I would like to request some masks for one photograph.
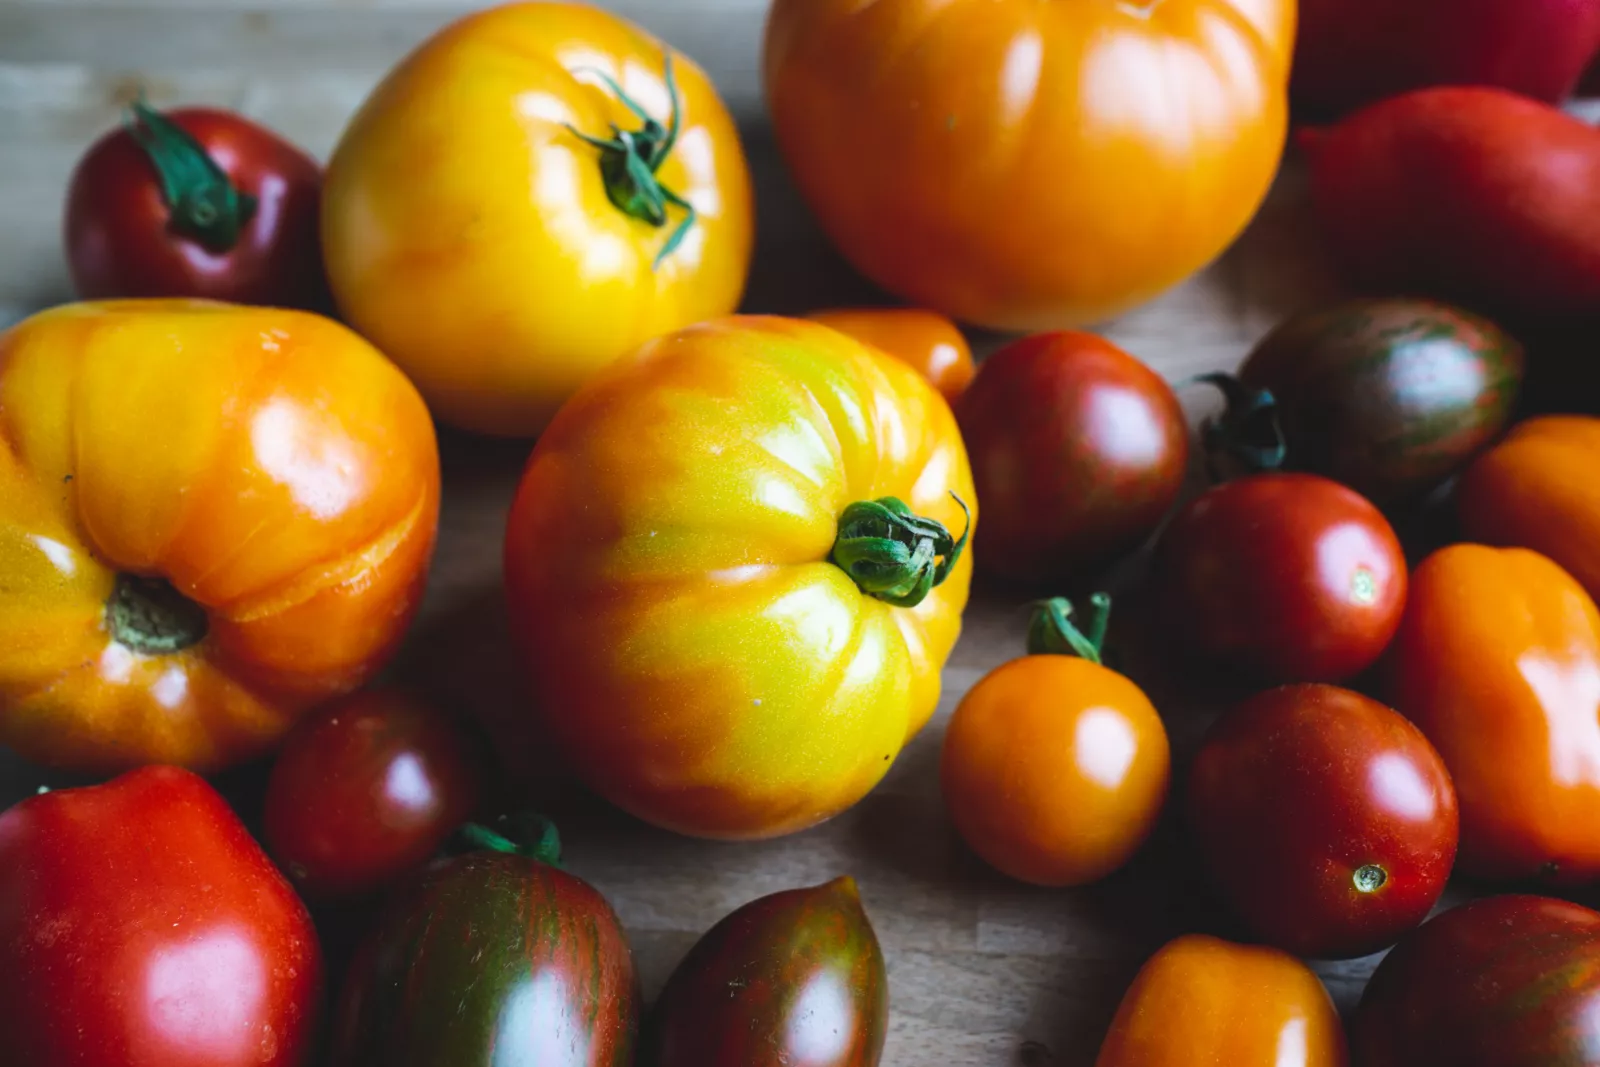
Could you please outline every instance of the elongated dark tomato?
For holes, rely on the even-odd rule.
[[[721,921],[701,939],[671,977],[650,1018],[642,1046],[639,1067],[873,1067],[879,1062],[887,1026],[887,978],[882,952],[851,878],[842,878],[821,886],[777,893],[745,905]]]
[[[429,873],[400,898],[354,962],[339,1008],[332,1067],[500,1067],[510,1064],[544,1067],[630,1067],[637,1021],[638,993],[632,956],[613,911],[597,891],[576,877],[525,856],[481,851],[456,858]]]

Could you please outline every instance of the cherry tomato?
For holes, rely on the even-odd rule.
[[[1170,764],[1169,742],[1159,714],[1137,684],[1098,663],[1108,602],[1098,596],[1091,606],[1087,637],[1066,618],[1067,602],[1055,599],[1041,610],[1029,638],[1030,655],[1005,664],[982,679],[960,703],[948,727],[942,755],[942,792],[952,820],[972,849],[1000,871],[1019,880],[1051,887],[1079,885],[1101,879],[1127,862],[1152,831],[1167,793]]]
[[[299,723],[287,739],[269,778],[265,807],[265,832],[271,851],[303,893],[318,898],[358,897],[375,891],[425,862],[448,835],[475,812],[483,793],[484,764],[472,743],[450,719],[413,697],[393,689],[365,691],[337,701]]]
[[[1276,681],[1339,681],[1356,675],[1374,663],[1397,631],[1408,587],[1406,561],[1394,530],[1375,506],[1352,490],[1316,475],[1277,473],[1250,476],[1216,486],[1187,504],[1164,534],[1157,554],[1156,577],[1166,596],[1166,618],[1195,653],[1229,668]]]
[[[70,181],[64,222],[68,264],[79,295],[86,299],[156,296],[190,296],[240,303],[325,310],[332,306],[323,270],[318,231],[321,169],[313,159],[278,135],[234,113],[209,109],[183,109],[164,114],[141,103],[134,104],[128,123],[98,140],[79,163]]]
[[[935,312],[912,308],[861,308],[821,311],[807,317],[881,350],[919,370],[952,405],[966,389],[976,373],[970,346],[959,328],[948,318]]]
[[[1393,710],[1349,690],[1313,684],[1281,687],[1253,697],[1217,721],[1195,758],[1188,790],[1188,813],[1218,889],[1259,938],[1299,956],[1319,958],[1354,958],[1385,948],[1424,920],[1446,885],[1456,852],[1459,826],[1456,795],[1444,761],[1418,729]]]
[[[1063,332],[1038,335],[1016,342],[987,359],[957,408],[958,418],[970,457],[985,521],[974,545],[978,569],[1003,580],[1035,585],[1072,577],[1138,545],[1154,532],[1181,490],[1188,457],[1187,427],[1182,409],[1167,382],[1141,362],[1102,338],[1085,333]]]

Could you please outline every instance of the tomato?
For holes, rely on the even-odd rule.
[[[1454,788],[1443,760],[1417,728],[1393,710],[1357,693],[1325,685],[1297,685],[1268,690],[1217,720],[1194,760],[1188,790],[1188,815],[1219,891],[1257,936],[1300,957],[1353,959],[1385,948],[1426,918],[1449,878],[1458,843],[1458,812]]]
[[[375,892],[421,864],[477,809],[484,792],[485,763],[461,728],[427,704],[397,689],[365,691],[331,703],[301,721],[286,739],[274,765],[266,792],[264,829],[272,853],[302,892],[318,898],[357,897]]]
[[[777,0],[767,23],[764,65],[766,96],[780,147],[802,193],[837,247],[867,277],[905,300],[977,324],[1020,332],[1099,321],[1151,298],[1215,258],[1252,218],[1276,174],[1287,123],[1286,89],[1296,21],[1292,0],[1170,0],[1154,3],[1044,5],[1023,0]]]
[[[1433,554],[1418,567],[1412,579],[1412,596],[1394,646],[1393,705],[1421,728],[1443,757],[1454,779],[1461,808],[1461,869],[1475,876],[1498,879],[1544,878],[1554,882],[1580,884],[1600,875],[1600,611],[1578,583],[1552,561],[1526,550],[1456,544]]]
[[[811,314],[809,318],[872,345],[918,369],[952,405],[969,385],[975,373],[972,353],[966,338],[953,322],[936,312],[910,308],[860,308],[830,310]]]
[[[1270,457],[1275,442],[1259,432],[1265,390],[1291,467],[1326,475],[1381,503],[1409,503],[1431,491],[1498,436],[1509,421],[1523,376],[1524,354],[1516,340],[1486,320],[1447,305],[1422,299],[1354,300],[1289,318],[1272,331],[1246,359],[1236,382],[1212,375],[1229,395],[1230,411],[1206,430],[1214,445],[1232,451],[1250,467],[1254,449]]]
[[[1335,1008],[1317,976],[1295,959],[1273,948],[1238,945],[1203,935],[1186,935],[1167,944],[1145,964],[1121,1002],[1095,1067],[1226,1067],[1252,1065],[1279,1067],[1345,1067],[1347,1056],[1344,1035]]]
[[[532,690],[531,712],[567,761],[596,792],[643,819],[686,834],[735,838],[766,837],[805,828],[852,806],[882,778],[905,742],[925,725],[939,699],[941,669],[957,638],[972,571],[964,540],[974,497],[966,456],[949,406],[912,370],[824,326],[777,318],[729,318],[670,335],[604,372],[569,403],[535,448],[510,512],[505,562],[511,614]]]
[[[888,1021],[888,983],[883,955],[852,878],[841,878],[820,886],[772,894],[743,906],[711,928],[673,972],[646,1025],[639,1062],[654,1067],[876,1067],[885,1041]]]
[[[1413,933],[1380,963],[1363,996],[1351,1032],[1352,1047],[1363,1067],[1411,1067],[1418,1064],[1449,1064],[1453,1067],[1576,1067],[1597,1063],[1594,1004],[1600,995],[1600,914],[1570,902],[1518,894],[1477,900],[1442,914]]]
[[[1133,548],[1150,536],[1175,502],[1183,484],[1188,456],[1188,430],[1183,411],[1167,382],[1141,362],[1104,339],[1085,333],[1053,333],[1022,339],[990,357],[957,407],[986,520],[977,555],[982,571],[1013,583],[1050,584],[1081,574]]]
[[[67,306],[38,314],[0,335],[0,603],[0,740],[31,760],[83,771],[110,771],[155,761],[217,769],[268,751],[309,706],[363,684],[396,646],[420,598],[437,525],[440,472],[432,425],[417,393],[389,361],[342,326],[308,313],[181,301],[125,301]]]
[[[318,237],[322,170],[312,158],[271,131],[239,115],[221,110],[191,108],[164,114],[138,102],[123,125],[97,141],[79,163],[69,182],[65,218],[67,261],[79,296],[90,299],[166,296],[207,298],[232,302],[323,310],[330,304]]]
[[[1583,585],[1592,597],[1600,598],[1600,487],[1593,475],[1600,466],[1600,418],[1549,416],[1531,419],[1516,426],[1501,444],[1480,457],[1467,471],[1458,488],[1457,499],[1462,526],[1468,539],[1490,545],[1531,548],[1558,563]]]
[[[553,1067],[630,1067],[638,1021],[639,992],[631,950],[610,904],[588,883],[551,865],[557,859],[553,848],[522,849],[502,840],[494,848],[468,853],[431,870],[397,897],[358,953],[340,996],[330,1063],[342,1067],[390,1064],[412,1067],[494,1067],[517,1063]]]
[[[540,432],[563,401],[594,371],[656,335],[733,311],[742,296],[752,245],[752,198],[749,175],[733,121],[703,70],[629,22],[584,3],[513,3],[466,15],[423,43],[376,88],[346,130],[328,166],[322,232],[330,277],[342,313],[410,375],[441,419],[472,431],[517,436]]]
[[[150,766],[104,784],[31,797],[0,815],[0,1045],[9,1063],[39,1067],[298,1067],[308,1060],[321,992],[322,966],[316,935],[306,909],[220,796],[200,778],[179,768]]]
[[[1081,885],[1098,880],[1124,865],[1152,832],[1168,790],[1171,750],[1162,720],[1145,694],[1128,678],[1099,664],[1109,600],[1099,595],[1092,599],[1084,634],[1069,621],[1070,603],[1052,600],[1037,612],[1027,656],[1002,665],[979,681],[962,700],[948,726],[943,746],[941,776],[945,804],[957,829],[973,850],[1002,872],[1025,882],[1052,887]]]
[[[1408,588],[1406,562],[1395,532],[1376,507],[1355,492],[1317,475],[1287,473],[1254,475],[1218,485],[1188,503],[1164,533],[1157,551],[1157,588],[1164,590],[1166,620],[1193,652],[1228,668],[1275,681],[1340,681],[1362,672],[1380,657],[1399,624]]]

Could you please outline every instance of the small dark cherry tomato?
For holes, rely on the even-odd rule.
[[[374,892],[427,861],[441,843],[476,811],[483,794],[483,761],[472,740],[440,712],[399,690],[375,688],[341,699],[301,721],[288,736],[273,768],[266,793],[264,828],[270,851],[300,890],[310,897],[325,899],[358,897]]]
[[[1354,958],[1385,948],[1426,918],[1449,879],[1458,843],[1459,822],[1455,791],[1443,760],[1419,730],[1398,713],[1358,693],[1328,685],[1312,684],[1276,688],[1250,699],[1216,721],[1194,760],[1188,791],[1188,816],[1219,892],[1259,938],[1296,955],[1314,958]]]
[[[134,104],[127,123],[98,140],[78,164],[69,184],[64,227],[68,264],[79,295],[86,299],[171,296],[326,311],[331,305],[320,252],[319,211],[322,172],[315,160],[276,134],[234,113],[198,108],[161,113],[141,103]]]
[[[1407,565],[1394,529],[1372,503],[1344,486],[1314,474],[1257,474],[1215,486],[1186,505],[1164,533],[1157,552],[1156,579],[1164,592],[1168,625],[1195,653],[1224,667],[1273,681],[1341,681],[1371,667],[1390,642],[1400,622],[1407,590]]]
[[[1070,578],[1128,551],[1149,537],[1178,497],[1188,462],[1188,437],[1184,414],[1169,384],[1140,361],[1099,336],[1078,332],[1055,332],[1019,340],[987,359],[957,406],[958,419],[969,453],[983,516],[974,551],[977,568],[1003,580],[1037,586]]]

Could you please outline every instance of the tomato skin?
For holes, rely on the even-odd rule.
[[[638,1062],[654,1067],[877,1067],[885,1041],[888,1021],[888,982],[883,955],[852,878],[841,878],[824,885],[772,894],[742,906],[707,932],[672,973],[646,1024]],[[817,997],[816,989],[825,989],[834,995]]]
[[[453,831],[472,815],[483,799],[484,762],[460,727],[429,705],[401,690],[381,689],[360,692],[327,705],[300,721],[287,737],[273,767],[266,794],[264,831],[272,854],[302,893],[320,899],[359,897],[374,893],[425,862]]]
[[[82,157],[69,182],[64,225],[68,263],[77,293],[83,300],[128,297],[193,297],[248,304],[322,310],[331,306],[318,238],[322,170],[310,156],[272,132],[239,115],[216,109],[190,108],[168,112],[165,117],[191,135],[241,192],[258,199],[257,205],[231,249],[214,251],[174,230],[157,169],[125,126],[107,133]]]
[[[879,349],[917,369],[953,405],[970,384],[976,372],[970,345],[958,327],[946,317],[935,312],[913,308],[850,308],[816,312],[806,317]]]
[[[1168,790],[1171,750],[1162,720],[1143,692],[1123,675],[1087,660],[1065,655],[1031,655],[1008,662],[987,675],[962,700],[948,726],[942,754],[941,781],[946,807],[962,838],[990,864],[1013,878],[1045,887],[1077,886],[1099,880],[1125,864],[1152,832]]]
[[[330,159],[323,203],[323,239],[332,287],[344,317],[407,371],[441,420],[475,433],[532,437],[589,375],[652,338],[735,310],[743,293],[753,242],[752,186],[734,121],[702,68],[634,24],[587,3],[500,4],[454,21],[421,45],[385,78],[354,117]],[[604,139],[614,125],[632,134],[644,124],[594,72],[618,79],[624,92],[665,127],[672,117],[663,65],[670,53],[678,89],[682,129],[676,146],[658,161],[659,186],[695,205],[698,218],[676,250],[663,254],[686,213],[670,204],[659,226],[613,202],[600,151],[572,131]]]
[[[316,934],[306,909],[220,796],[200,778],[179,768],[150,766],[98,786],[57,791],[27,799],[0,815],[0,1005],[0,1046],[15,1063],[55,1067],[298,1067],[308,1060],[321,993],[322,965]]]
[[[344,327],[310,313],[189,301],[148,300],[69,305],[40,313],[0,335],[0,573],[0,740],[33,761],[85,772],[111,772],[155,761],[216,770],[268,752],[309,707],[362,685],[388,659],[420,601],[438,521],[439,463],[431,420],[415,390],[389,361]]]
[[[1096,1067],[1223,1067],[1227,1065],[1270,1064],[1274,1067],[1345,1067],[1347,1056],[1344,1034],[1332,1002],[1318,977],[1293,957],[1270,947],[1238,945],[1205,935],[1185,935],[1167,944],[1146,962],[1123,999],[1096,1061]]]
[[[1428,557],[1414,572],[1411,599],[1393,649],[1392,705],[1418,725],[1442,755],[1454,779],[1461,810],[1461,870],[1479,878],[1509,880],[1539,877],[1556,884],[1581,884],[1600,876],[1600,738],[1594,726],[1600,697],[1600,610],[1574,579],[1549,559],[1527,550],[1455,544]]]
[[[1334,682],[1352,677],[1376,662],[1397,629],[1406,598],[1407,572],[1402,548],[1391,526],[1371,503],[1351,490],[1317,475],[1287,473],[1254,475],[1217,485],[1186,505],[1163,534],[1156,557],[1158,588],[1165,589],[1167,618],[1177,634],[1196,654],[1267,680]]]
[[[1352,1049],[1363,1067],[1406,1067],[1426,1063],[1449,1064],[1453,1067],[1562,1067],[1597,1063],[1594,1041],[1595,1004],[1600,996],[1600,914],[1570,902],[1529,895],[1506,895],[1472,901],[1438,916],[1407,937],[1380,964],[1365,991],[1351,1028]]]
[[[1087,333],[1061,332],[1023,338],[988,358],[956,409],[986,517],[976,554],[981,572],[1015,584],[1040,585],[1075,577],[1133,548],[1150,536],[1180,495],[1188,458],[1188,429],[1181,406],[1167,382],[1141,362],[1104,339]]]
[[[1269,690],[1245,702],[1217,721],[1193,761],[1186,809],[1219,890],[1258,937],[1297,956],[1328,959],[1356,958],[1385,948],[1425,919],[1446,885],[1456,853],[1459,829],[1456,795],[1444,762],[1418,729],[1393,710],[1356,693],[1326,685],[1296,685]],[[1381,885],[1364,891],[1357,885],[1358,872],[1382,871]]]

